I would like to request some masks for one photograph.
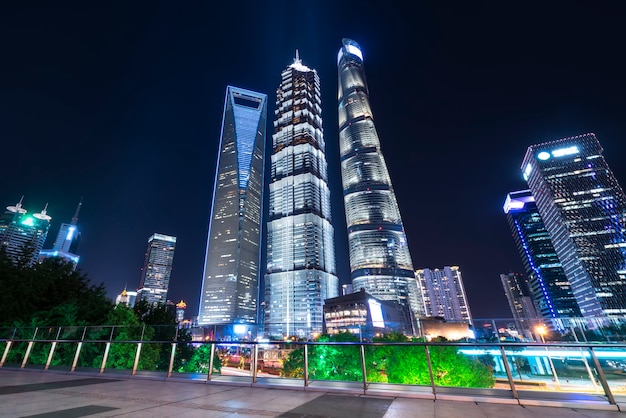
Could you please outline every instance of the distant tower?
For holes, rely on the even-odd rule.
[[[8,206],[2,216],[0,216],[0,244],[5,250],[8,256],[15,264],[28,265],[32,265],[38,258],[48,233],[51,218],[47,213],[47,204],[41,212],[33,214],[32,216],[28,215],[26,210],[21,207],[23,198],[14,206]],[[29,259],[21,259],[26,255]]]
[[[137,292],[135,291],[127,291],[126,286],[124,289],[116,298],[115,304],[123,304],[127,306],[132,308],[134,305],[136,301],[137,296]]]
[[[516,325],[517,331],[521,334],[532,339],[533,325],[533,321],[538,318],[529,287],[528,279],[525,275],[518,273],[510,273],[506,274],[499,274],[507,300]]]
[[[172,269],[176,241],[176,237],[156,233],[148,239],[148,247],[146,251],[139,287],[137,294],[137,300],[146,300],[149,304],[160,303],[166,304],[167,299],[167,295],[170,277]]]
[[[40,260],[45,258],[54,257],[58,257],[66,260],[70,262],[74,265],[75,270],[80,258],[77,254],[77,249],[80,238],[80,233],[78,227],[77,227],[78,215],[82,205],[82,199],[80,200],[70,224],[62,223],[53,245],[52,249],[46,249],[41,251],[40,256]]]
[[[626,196],[602,155],[603,149],[593,133],[576,136],[530,146],[523,160],[522,171],[536,201],[537,206],[579,306],[582,316],[589,317],[622,316],[626,314]]]
[[[182,300],[180,302],[176,304],[176,321],[181,324],[184,320],[186,307],[187,307],[186,303]]]
[[[339,133],[342,177],[349,246],[353,290],[357,292],[361,289],[379,299],[397,301],[400,305],[411,309],[414,323],[416,317],[424,316],[424,306],[417,288],[416,280],[400,213],[375,127],[369,100],[369,94],[363,64],[363,57],[359,44],[349,39],[344,39],[338,57],[339,87]]]
[[[551,319],[556,318],[579,317],[580,311],[570,285],[555,250],[549,234],[540,215],[530,190],[510,192],[505,201],[504,210],[523,264],[532,298],[536,304],[539,313],[542,317]]]
[[[262,201],[264,181],[264,147],[265,139],[267,95],[239,88],[227,86],[212,205],[199,307],[198,325],[214,325],[213,330],[232,334],[234,324],[256,324],[260,256]]]
[[[322,126],[320,81],[316,71],[303,65],[296,50],[295,61],[283,71],[277,93],[269,190],[269,213],[267,247],[267,274],[265,278],[265,330],[269,336],[281,338],[293,335],[306,338],[323,331],[323,312],[324,300],[338,295],[338,280],[335,269],[334,232],[331,222],[330,193],[327,181],[327,165]]]
[[[461,275],[461,272],[458,266],[446,266],[442,269],[436,269],[432,270],[427,268],[416,271],[416,275],[422,287],[426,309],[426,315],[442,317],[447,321],[460,321],[472,323],[472,319]]]

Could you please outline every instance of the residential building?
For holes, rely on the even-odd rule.
[[[521,335],[528,338],[532,338],[533,327],[537,322],[538,317],[534,302],[529,287],[529,279],[525,274],[511,272],[507,274],[500,274],[501,282],[515,323],[516,331]]]
[[[433,317],[440,317],[449,322],[457,321],[472,324],[472,318],[462,279],[461,272],[458,266],[446,266],[442,269],[430,269],[428,268],[416,270],[415,274],[422,289],[426,311],[426,316]]]

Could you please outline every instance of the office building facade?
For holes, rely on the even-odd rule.
[[[412,314],[411,320],[424,315],[424,307],[414,274],[413,266],[398,206],[377,133],[369,101],[369,94],[364,69],[362,52],[357,42],[343,38],[343,46],[338,53],[338,100],[340,153],[345,212],[348,232],[350,263],[353,289],[357,292],[361,289],[379,299],[396,301],[401,305],[409,307]]]
[[[31,265],[37,261],[46,239],[50,224],[51,217],[47,213],[47,206],[39,213],[35,213],[30,216],[22,206],[22,198],[16,205],[7,207],[5,212],[0,217],[0,245],[6,253],[7,257],[15,264],[26,266]]]
[[[468,301],[466,295],[460,270],[458,266],[446,266],[442,269],[430,269],[428,268],[416,270],[415,274],[422,289],[426,312],[426,316],[443,318],[447,321],[472,323],[472,319]]]
[[[522,261],[523,266],[528,279],[529,289],[539,314],[545,318],[559,318],[580,317],[580,311],[570,285],[555,250],[550,236],[540,215],[534,198],[530,190],[510,192],[507,197],[503,208]]]
[[[225,330],[232,324],[257,324],[257,308],[261,235],[262,197],[264,181],[264,152],[267,105],[267,95],[235,87],[227,86],[214,187],[198,316],[198,324],[202,326],[212,325]]]
[[[173,263],[176,241],[176,237],[155,233],[149,239],[147,248],[144,259],[139,287],[137,293],[137,300],[146,300],[149,304],[166,303]]]
[[[583,317],[619,316],[626,314],[626,196],[602,155],[603,149],[594,134],[591,133],[530,146],[527,151],[521,167],[523,174],[536,201],[537,207],[544,222]]]
[[[334,232],[331,222],[330,193],[328,181],[321,113],[321,99],[320,82],[317,72],[302,64],[297,52],[294,62],[283,71],[278,89],[272,143],[271,168],[269,188],[269,218],[267,224],[267,272],[265,279],[264,328],[268,337],[279,338],[294,336],[308,338],[323,331],[324,300],[338,295],[338,280],[335,269]]]
[[[515,322],[516,329],[520,335],[528,338],[532,337],[532,331],[534,326],[537,321],[538,317],[533,298],[529,286],[529,279],[525,274],[517,273],[509,273],[505,274],[500,274],[501,283],[512,315]]]
[[[81,257],[77,253],[78,246],[81,234],[77,225],[78,217],[82,204],[82,200],[80,201],[70,223],[62,223],[58,233],[51,249],[44,249],[40,252],[39,259],[41,260],[47,258],[60,258],[73,264],[75,270]]]

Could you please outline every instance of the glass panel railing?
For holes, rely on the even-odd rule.
[[[445,345],[432,345],[428,347],[432,366],[433,377],[435,386],[443,387],[474,388],[489,389],[493,388],[496,382],[495,371],[491,364],[496,362],[493,359],[494,354],[488,355],[478,355],[467,353],[461,350],[462,347],[447,344]]]
[[[309,345],[308,350],[308,370],[309,380],[314,381],[329,381],[362,382],[362,365],[359,345],[352,345],[355,343],[340,343],[320,342],[314,345]]]

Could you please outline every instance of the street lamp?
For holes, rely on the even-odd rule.
[[[548,333],[545,325],[540,325],[535,328],[535,330],[540,336],[542,342],[546,351],[549,364],[550,365],[554,380],[556,389],[560,391],[560,383],[552,360],[547,347],[545,344],[544,334]]]

